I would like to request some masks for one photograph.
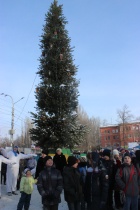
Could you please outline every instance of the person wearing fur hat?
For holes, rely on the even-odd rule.
[[[129,153],[125,153],[124,156],[124,162],[121,167],[117,170],[116,177],[115,175],[116,182],[121,190],[122,190],[125,196],[124,205],[123,210],[138,210],[138,198],[139,192],[138,173],[136,168],[135,167],[132,163],[131,156]]]
[[[102,210],[106,209],[106,205],[108,193],[108,189],[109,185],[108,179],[106,176],[106,172],[105,168],[100,165],[99,156],[100,155],[96,152],[92,152],[88,157],[89,166],[87,169],[87,173],[85,183],[84,192],[85,200],[87,203],[87,210]]]
[[[58,205],[61,201],[60,195],[62,191],[63,187],[63,180],[60,171],[55,168],[53,164],[53,160],[51,156],[47,156],[46,159],[46,168],[42,171],[40,172],[38,180],[37,187],[38,190],[40,195],[42,196],[43,210],[58,210]]]
[[[36,170],[35,174],[35,178],[38,178],[39,174],[44,168],[46,164],[46,159],[48,155],[48,150],[42,150],[41,157],[40,156],[37,162]]]
[[[103,154],[103,159],[102,157],[101,161],[106,170],[106,176],[108,177],[109,183],[108,195],[107,204],[107,209],[112,210],[113,210],[113,195],[112,197],[113,191],[113,180],[112,176],[113,168],[113,160],[111,160],[111,150],[107,149],[104,149]]]
[[[82,185],[80,181],[81,181],[80,176],[80,174],[77,169],[78,163],[78,162],[77,158],[73,156],[69,156],[67,162],[68,160],[68,163],[66,167],[64,168],[63,173],[64,192],[65,201],[67,202],[69,210],[81,210],[81,206],[80,203],[83,196],[82,189]]]
[[[61,174],[63,173],[63,169],[67,164],[65,155],[63,155],[62,150],[61,148],[57,148],[56,153],[54,156],[53,160],[55,165],[56,169],[60,170]]]

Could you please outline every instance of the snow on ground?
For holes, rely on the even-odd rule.
[[[0,186],[2,187],[2,195],[0,201],[0,210],[15,210],[17,209],[17,205],[20,197],[20,192],[18,191],[17,190],[18,194],[19,195],[16,195],[8,196],[6,192],[6,186],[4,185]],[[37,189],[36,184],[34,187],[34,191],[33,191],[31,199],[30,206],[29,210],[41,210],[42,208],[41,197],[38,192]],[[62,192],[61,197],[61,203],[59,205],[59,210],[68,210],[67,204],[64,200],[64,195]]]

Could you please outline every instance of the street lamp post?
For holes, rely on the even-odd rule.
[[[4,95],[6,98],[7,96],[11,98],[12,103],[12,112],[11,125],[11,130],[9,130],[9,132],[11,139],[11,147],[13,144],[13,136],[15,132],[14,129],[14,105],[18,102],[24,98],[25,97],[20,98],[18,101],[14,102],[13,98],[12,98],[13,97],[7,94],[2,93],[1,95]]]

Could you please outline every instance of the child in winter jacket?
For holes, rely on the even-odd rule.
[[[138,179],[138,175],[137,170],[131,162],[131,157],[129,153],[125,153],[124,158],[124,162],[121,167],[117,171],[115,179],[116,179],[116,182],[120,188],[124,193],[125,198],[124,201],[124,205],[123,210],[138,210],[138,198],[139,192]]]
[[[96,152],[92,152],[91,154],[91,158],[89,159],[91,166],[87,169],[87,173],[85,183],[85,187],[84,192],[85,200],[87,203],[87,210],[102,210],[106,209],[107,198],[108,194],[109,183],[108,178],[106,174],[106,169],[101,167],[99,164],[99,154]]]
[[[55,168],[53,164],[53,160],[51,156],[48,156],[44,159],[46,159],[46,168],[42,171],[40,172],[37,185],[37,188],[42,198],[43,210],[58,210],[58,206],[61,201],[61,199],[60,195],[62,191],[63,187],[63,180],[61,174],[61,172]]]
[[[65,201],[67,202],[68,208],[70,210],[81,210],[81,201],[83,197],[81,178],[80,174],[77,169],[78,163],[78,162],[77,158],[73,156],[69,156],[67,161],[68,163],[68,165],[64,168],[63,175],[64,189],[64,193]]]
[[[37,182],[37,180],[32,177],[30,169],[25,169],[25,171],[24,171],[26,175],[27,176],[23,176],[21,179],[20,186],[21,197],[17,206],[17,210],[22,210],[22,209],[24,205],[24,210],[28,210],[29,208],[31,197],[31,195],[33,191],[33,184]]]

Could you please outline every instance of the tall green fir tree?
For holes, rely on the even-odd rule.
[[[54,0],[50,7],[49,11],[45,16],[45,24],[43,28],[43,33],[40,41],[41,55],[39,59],[40,63],[39,69],[37,73],[40,77],[40,81],[36,89],[35,95],[36,99],[36,113],[31,112],[32,118],[35,127],[30,130],[31,138],[38,146],[43,147],[49,148],[66,147],[72,148],[80,143],[83,139],[86,132],[86,128],[78,122],[77,114],[78,100],[79,93],[78,90],[79,81],[76,79],[77,67],[74,65],[72,53],[74,49],[70,47],[70,39],[68,36],[68,32],[65,27],[67,23],[66,19],[63,14],[63,10],[62,5],[58,5],[58,1]]]

